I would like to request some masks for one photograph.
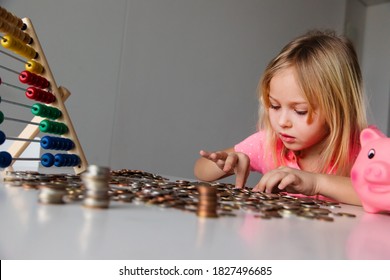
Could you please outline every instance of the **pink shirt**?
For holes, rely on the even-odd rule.
[[[241,142],[234,146],[234,151],[244,153],[249,156],[250,161],[250,165],[251,171],[256,171],[264,174],[273,169],[276,168],[273,161],[271,151],[265,152],[265,131],[259,131],[250,136]],[[295,154],[291,151],[287,154],[286,162],[286,166],[297,169],[300,169]],[[277,152],[281,151],[281,146]]]
[[[244,153],[249,156],[250,161],[250,165],[251,171],[256,171],[264,174],[273,169],[277,168],[273,161],[271,152],[265,152],[265,131],[259,131],[250,136],[241,142],[234,146],[234,151]],[[297,162],[297,158],[293,152],[290,150],[286,157],[286,162],[285,166],[301,170]],[[318,199],[335,201],[321,195],[316,195],[314,196],[309,196]],[[282,152],[281,151],[282,146],[280,144],[278,152]],[[299,194],[294,194],[294,196],[306,196]]]

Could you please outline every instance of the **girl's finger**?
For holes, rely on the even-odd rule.
[[[270,175],[267,179],[266,177],[265,187],[264,191],[267,193],[271,193],[274,188],[277,187],[285,176],[286,174],[283,172],[276,172],[271,174],[273,175],[271,177]],[[263,180],[263,179],[264,178],[260,179]]]
[[[287,187],[291,185],[296,183],[296,179],[297,179],[295,175],[290,173],[283,178],[278,185],[278,189],[283,190]]]
[[[223,169],[224,172],[228,172],[234,169],[236,165],[238,160],[237,156],[233,155],[229,155],[226,157]]]

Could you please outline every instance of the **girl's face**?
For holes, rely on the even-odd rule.
[[[279,71],[271,80],[269,97],[270,105],[268,110],[271,126],[275,132],[287,148],[293,151],[298,151],[305,152],[314,151],[321,148],[321,143],[327,135],[328,131],[325,120],[318,110],[314,109],[312,116],[311,122],[308,121],[308,114],[309,104],[305,99],[302,91],[295,77],[295,71],[293,66]]]

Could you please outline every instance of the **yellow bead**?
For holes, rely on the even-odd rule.
[[[44,68],[41,64],[36,61],[32,60],[30,60],[26,63],[25,68],[26,70],[36,74],[40,74],[43,73]]]
[[[11,37],[9,35],[5,35],[1,41],[1,45],[6,48],[9,49],[11,49],[15,44],[15,40]]]
[[[17,39],[11,36],[7,35],[5,35],[1,41],[1,45],[4,47],[9,49],[17,54],[18,54],[28,59],[32,59],[36,57],[36,51],[31,47]]]

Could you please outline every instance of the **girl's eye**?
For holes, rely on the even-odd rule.
[[[280,108],[280,106],[276,105],[270,104],[270,109],[276,110]]]
[[[306,115],[307,113],[307,111],[303,111],[295,110],[295,112],[299,115]]]

